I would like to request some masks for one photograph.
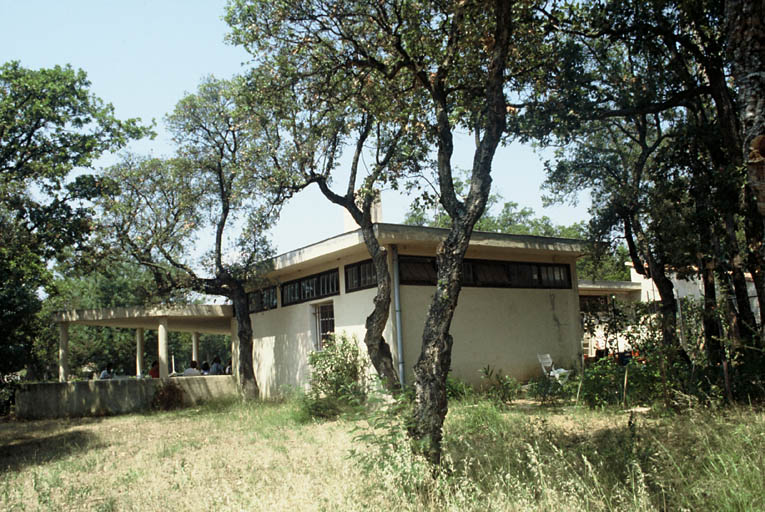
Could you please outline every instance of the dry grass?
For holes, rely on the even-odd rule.
[[[383,454],[354,438],[367,423],[347,420],[316,423],[299,421],[298,404],[215,404],[176,412],[89,419],[0,423],[0,510],[166,510],[196,508],[208,510],[460,510],[674,510],[719,509],[750,510],[765,501],[762,483],[765,446],[765,415],[756,411],[734,411],[723,414],[694,413],[674,418],[642,416],[630,423],[628,414],[616,411],[597,412],[569,407],[544,408],[528,403],[507,410],[482,402],[454,404],[446,422],[445,454],[451,469],[437,480],[430,479],[428,470],[412,459],[403,437],[390,437],[392,448]],[[349,458],[351,447],[370,456]]]
[[[342,421],[320,424],[295,425],[290,407],[269,405],[234,406],[194,409],[173,413],[59,421],[13,422],[0,424],[0,510],[146,510],[199,508],[206,510],[320,510],[343,503],[353,495],[353,483],[358,477],[354,466],[347,458],[347,448],[351,441],[348,425]]]

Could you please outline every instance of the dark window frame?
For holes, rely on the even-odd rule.
[[[298,304],[336,295],[340,295],[339,276],[339,268],[335,268],[326,271],[285,282],[281,284],[281,303],[282,307]],[[297,297],[293,300],[292,296],[296,295],[289,290],[296,287]],[[332,278],[333,273],[335,289],[331,290]]]
[[[570,264],[557,263],[474,259],[466,258],[463,262],[463,287],[492,288],[541,289],[573,289]],[[497,271],[499,267],[503,267],[506,275],[506,283],[494,282],[481,282],[478,268],[482,263],[493,268],[493,272]],[[435,258],[416,256],[401,256],[399,262],[399,268],[409,262],[414,262],[418,264],[428,263],[436,269]],[[418,285],[435,286],[436,280],[409,280],[402,276],[399,282],[403,285]]]
[[[410,280],[402,277],[402,265],[411,262],[419,264],[426,264],[431,265],[435,276],[437,276],[437,269],[435,261],[435,258],[429,257],[399,255],[399,274],[400,284],[405,285],[418,285],[435,286],[436,282],[435,280],[431,281],[432,280],[414,279]]]
[[[373,288],[377,286],[376,270],[375,269],[373,259],[369,259],[350,264],[344,266],[345,284],[345,293],[348,293]],[[362,280],[362,268],[369,265],[371,268],[373,278],[372,282],[364,285],[361,284]],[[359,285],[354,287],[350,285],[351,280],[349,274],[354,271],[358,271],[358,281]]]
[[[273,285],[255,291],[250,294],[250,312],[254,313],[266,311],[278,308],[278,303],[277,286]],[[271,298],[266,294],[272,294]]]

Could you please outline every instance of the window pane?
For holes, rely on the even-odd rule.
[[[376,284],[376,274],[373,262],[366,262],[359,265],[360,275],[360,287],[367,287]]]
[[[507,271],[507,265],[502,262],[479,262],[474,265],[476,284],[483,286],[506,286],[510,284],[509,277]]]
[[[434,259],[418,258],[408,258],[400,260],[400,280],[402,284],[430,284],[435,285],[437,280],[437,276]]]
[[[359,282],[359,267],[356,265],[350,265],[346,267],[345,271],[346,279],[346,290],[349,291],[355,290],[360,287]]]

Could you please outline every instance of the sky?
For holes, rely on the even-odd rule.
[[[202,78],[209,75],[225,79],[246,70],[250,57],[243,49],[223,42],[229,28],[222,19],[226,0],[133,0],[129,2],[101,0],[0,0],[0,63],[18,59],[24,67],[37,68],[69,64],[86,72],[91,83],[91,92],[113,105],[119,118],[141,117],[145,122],[156,121],[156,139],[135,142],[127,149],[140,154],[166,157],[174,151],[162,119],[186,93],[194,91]],[[568,224],[588,219],[586,199],[576,206],[567,205],[543,208],[540,187],[544,179],[543,160],[552,156],[549,151],[537,153],[530,146],[514,144],[498,150],[493,163],[493,193],[532,209],[539,215],[547,215],[557,224]],[[343,228],[342,208],[328,202],[315,187],[311,187],[294,197],[283,211],[280,220],[273,230],[273,241],[278,253],[286,252],[339,234]],[[402,222],[412,197],[385,189],[382,195],[383,222]],[[455,167],[470,168],[474,146],[469,135],[461,134],[456,138],[454,161]],[[112,155],[101,159],[98,165],[108,165],[117,159]]]

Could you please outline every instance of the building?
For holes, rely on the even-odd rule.
[[[474,232],[466,255],[463,288],[450,330],[454,338],[451,374],[472,384],[480,384],[481,369],[490,366],[522,381],[540,374],[537,353],[550,353],[557,367],[575,367],[581,359],[581,327],[575,261],[582,251],[579,240]],[[322,340],[331,333],[342,333],[363,340],[365,319],[372,310],[376,286],[374,270],[360,231],[356,229],[276,257],[265,288],[253,291],[253,354],[255,371],[263,398],[275,397],[287,390],[306,386],[309,380],[308,353],[321,349]],[[387,251],[394,289],[390,314],[384,333],[405,383],[411,383],[413,366],[419,356],[425,318],[436,281],[435,252],[448,231],[444,229],[377,223],[374,228],[381,246]],[[230,306],[194,306],[185,308],[120,308],[112,310],[60,312],[56,317],[62,332],[60,378],[67,381],[66,344],[68,322],[136,329],[137,353],[142,354],[143,329],[157,329],[160,376],[168,376],[167,331],[224,332],[232,336],[233,358],[238,357],[235,320]],[[138,356],[136,366],[140,370],[144,365]]]
[[[466,255],[463,286],[451,328],[453,338],[452,375],[472,384],[480,384],[481,369],[489,366],[523,380],[540,374],[537,353],[550,353],[557,366],[574,367],[581,358],[581,330],[575,262],[582,250],[579,241],[530,236],[475,232]],[[321,348],[322,340],[330,333],[344,333],[363,341],[365,318],[371,311],[376,288],[374,270],[360,231],[355,230],[279,256],[274,260],[274,269],[267,277],[273,284],[256,292],[256,306],[253,318],[254,365],[261,392],[265,397],[276,395],[287,389],[305,385],[309,380],[308,353]],[[412,368],[420,354],[423,326],[436,281],[435,252],[448,230],[432,228],[377,223],[375,229],[380,245],[386,248],[394,287],[390,315],[383,335],[391,348],[396,366],[404,369],[403,378],[409,384],[413,375]]]
[[[624,333],[607,333],[605,327],[607,320],[613,309],[615,301],[624,302],[660,302],[660,295],[653,280],[637,272],[631,263],[626,263],[630,270],[630,281],[593,281],[583,280],[578,283],[580,299],[580,310],[589,316],[589,320],[594,322],[590,329],[585,329],[583,336],[583,352],[586,357],[596,357],[596,350],[607,350],[619,352],[632,350]],[[673,285],[676,298],[703,301],[704,291],[702,280],[695,276],[689,276],[684,279],[679,278],[676,273],[670,272],[669,277]],[[755,286],[749,274],[746,275],[749,299],[755,318],[760,318],[760,311]],[[679,323],[683,321],[682,316],[678,316]]]

